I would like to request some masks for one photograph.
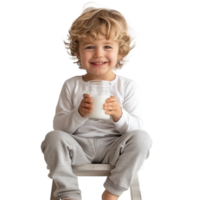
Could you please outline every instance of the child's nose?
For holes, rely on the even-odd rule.
[[[103,57],[103,49],[102,51],[99,47],[97,50],[96,48],[95,55],[93,56],[98,57]]]

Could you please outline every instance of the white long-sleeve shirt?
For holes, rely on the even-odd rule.
[[[88,118],[83,118],[78,111],[78,108],[83,98],[83,94],[88,94],[88,82],[85,82],[82,78],[82,76],[76,76],[68,79],[64,82],[58,101],[55,115],[53,121],[53,126],[54,130],[61,130],[70,134],[74,134],[83,137],[88,137],[103,136],[111,134],[120,135],[134,130],[143,128],[143,122],[141,118],[140,98],[139,89],[135,81],[121,76],[116,73],[116,77],[111,83],[111,95],[116,97],[122,109],[122,115],[118,122],[114,122],[111,116],[109,120],[105,122],[99,121],[89,121]]]

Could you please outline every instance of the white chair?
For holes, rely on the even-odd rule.
[[[71,169],[73,169],[73,173],[77,176],[108,176],[110,175],[110,171],[114,168],[112,165],[108,164],[85,164],[87,165],[76,166]],[[137,173],[133,180],[130,186],[131,200],[141,200],[141,196],[139,184]],[[52,185],[51,194],[50,200],[60,200],[56,198],[55,198],[53,194],[56,188],[54,181],[52,181]]]

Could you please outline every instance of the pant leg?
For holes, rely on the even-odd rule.
[[[108,150],[104,157],[102,161],[103,164],[110,164],[116,167],[111,170],[111,174],[106,180],[103,186],[104,186],[106,190],[115,195],[120,196],[124,191],[128,190],[131,184],[134,177],[139,170],[143,163],[149,156],[149,152],[152,145],[152,140],[147,132],[143,130],[135,130],[135,131],[123,134],[119,137],[114,137],[112,144],[109,144]],[[101,150],[102,140],[100,139],[97,144],[99,151],[99,155],[101,155]],[[102,150],[103,154],[105,153],[105,150]]]
[[[82,199],[81,195],[81,191],[79,188],[77,176],[73,173],[72,166],[78,166],[86,164],[90,164],[93,157],[93,140],[85,138],[80,138],[79,140],[82,145],[82,148],[76,140],[77,137],[62,131],[56,130],[50,132],[46,135],[44,140],[41,144],[41,149],[44,155],[45,160],[47,164],[47,169],[51,170],[47,176],[54,180],[56,185],[56,189],[54,193],[54,196],[59,199],[65,199],[80,200]],[[84,152],[83,147],[85,147],[86,153]],[[88,144],[90,147],[89,149],[87,148]]]

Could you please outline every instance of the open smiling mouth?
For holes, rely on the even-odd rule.
[[[92,65],[96,67],[100,67],[105,65],[107,62],[97,63],[95,63],[91,62]]]

